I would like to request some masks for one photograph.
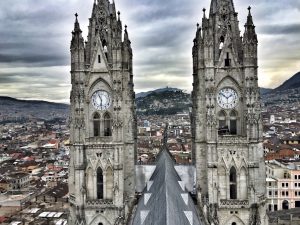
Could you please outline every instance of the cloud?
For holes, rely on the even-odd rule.
[[[13,0],[8,4],[4,1],[0,1],[0,20],[4,22],[0,23],[0,68],[0,95],[9,95],[14,97],[42,99],[61,102],[69,100],[70,82],[70,58],[69,49],[72,31],[74,24],[74,13],[78,11],[80,23],[85,40],[87,35],[88,19],[91,15],[93,0],[84,1],[80,0],[45,0],[41,1],[31,0]],[[195,35],[197,21],[201,24],[202,14],[202,8],[209,8],[210,0],[199,1],[195,0],[184,1],[180,0],[163,1],[159,0],[115,0],[117,9],[121,11],[121,17],[123,25],[127,24],[129,35],[133,45],[134,77],[136,92],[144,91],[165,86],[172,86],[188,90],[192,90],[192,42]],[[235,0],[235,9],[239,12],[240,28],[242,32],[248,11],[247,8],[249,4],[253,5],[252,12],[259,39],[259,81],[261,86],[268,87],[275,87],[295,73],[300,70],[299,55],[300,49],[299,34],[300,2],[293,0],[239,0]]]

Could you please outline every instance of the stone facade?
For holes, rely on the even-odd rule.
[[[115,5],[107,0],[98,0],[93,7],[92,15],[89,21],[88,39],[84,41],[78,20],[77,13],[71,44],[71,77],[72,87],[70,100],[71,104],[70,133],[70,160],[69,178],[70,208],[69,225],[106,225],[125,224],[133,205],[135,194],[135,172],[134,167],[136,148],[136,120],[134,98],[132,67],[132,50],[126,26],[123,32],[120,14],[116,12]]]
[[[192,117],[193,139],[193,156],[196,164],[198,204],[207,224],[222,225],[267,225],[265,190],[265,168],[262,144],[262,123],[260,115],[259,90],[257,79],[257,38],[250,10],[245,27],[245,34],[240,38],[239,24],[232,0],[212,0],[210,12],[207,19],[205,9],[202,23],[202,27],[198,26],[193,49],[193,110]],[[94,4],[89,26],[88,41],[84,42],[77,15],[71,43],[71,82],[72,80],[70,131],[71,135],[70,152],[71,157],[69,175],[70,207],[69,225],[107,225],[130,224],[130,218],[134,218],[133,210],[135,198],[136,122],[134,99],[132,67],[132,50],[126,26],[123,32],[120,16],[116,11],[114,2],[110,4],[109,0],[97,0]]]
[[[251,14],[250,6],[243,38],[240,34],[238,18],[232,0],[212,0],[208,18],[204,8],[203,12],[202,27],[198,25],[193,50],[193,74],[194,78],[193,89],[193,114],[192,118],[193,130],[193,148],[196,166],[198,199],[208,223],[224,225],[241,225],[268,224],[265,206],[265,168],[262,144],[262,127],[260,101],[257,72],[257,37]]]

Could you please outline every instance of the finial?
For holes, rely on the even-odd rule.
[[[78,13],[75,13],[76,20],[78,17]]]
[[[249,6],[248,9],[249,13],[251,13],[251,6]]]
[[[203,8],[203,17],[206,18],[206,8]]]
[[[127,25],[125,25],[125,29],[127,32]]]
[[[197,23],[197,28],[199,28],[199,23]]]

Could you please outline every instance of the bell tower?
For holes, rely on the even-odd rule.
[[[193,48],[193,75],[194,79],[192,96],[193,100],[193,114],[192,118],[193,136],[193,146],[196,164],[198,201],[203,208],[208,224],[233,225],[249,225],[268,224],[265,206],[265,169],[262,144],[262,125],[260,99],[260,94],[258,84],[257,45],[258,43],[250,7],[243,37],[240,34],[238,16],[232,0],[212,0],[209,15],[203,10],[202,26],[198,25]]]
[[[125,224],[132,208],[135,194],[135,171],[134,167],[136,148],[136,120],[134,98],[132,66],[132,50],[126,26],[123,32],[120,12],[116,12],[115,3],[111,3],[107,0],[96,0],[93,6],[92,15],[89,21],[87,42],[84,41],[78,20],[77,13],[71,43],[71,77],[72,87],[70,99],[71,103],[70,128],[70,158],[69,179],[70,209],[69,224],[76,225],[110,225]]]

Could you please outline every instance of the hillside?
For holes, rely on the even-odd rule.
[[[175,90],[167,90],[159,92],[154,91],[150,93],[144,97],[140,97],[136,99],[137,109],[137,115],[171,115],[184,112],[189,112],[189,108],[191,107],[191,100],[190,95],[181,90],[177,89]]]
[[[269,92],[262,96],[262,101],[267,105],[277,105],[277,106],[281,105],[286,107],[287,106],[291,106],[296,104],[300,104],[300,71],[293,76],[278,87]]]
[[[138,98],[145,97],[154,92],[157,93],[168,91],[179,91],[181,90],[177,88],[165,87],[167,88],[162,88],[146,92],[143,92],[136,94],[136,98]]]
[[[291,89],[295,89],[300,88],[300,72],[297,73],[289,79],[286,81],[281,85],[273,90],[272,92],[280,92],[285,91]]]
[[[31,118],[36,118],[46,120],[50,120],[54,118],[67,118],[69,111],[69,106],[65,104],[54,103],[43,101],[21,100],[9,97],[4,97],[0,96],[0,121],[8,121],[25,120]]]

